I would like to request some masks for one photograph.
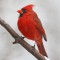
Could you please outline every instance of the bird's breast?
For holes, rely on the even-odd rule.
[[[19,18],[18,21],[18,28],[23,35],[29,39],[35,40],[34,39],[34,35],[37,34],[37,30],[35,26],[32,18],[27,16],[28,17]]]

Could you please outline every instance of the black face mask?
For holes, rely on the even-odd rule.
[[[24,9],[20,9],[24,12],[22,13],[26,13],[26,10]]]
[[[24,12],[22,13],[20,13],[19,17],[22,17],[25,12],[26,14],[26,10],[24,9],[20,9]]]
[[[20,13],[20,17],[22,17],[24,15]]]

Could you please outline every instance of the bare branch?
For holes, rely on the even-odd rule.
[[[15,40],[16,41],[12,43],[14,44],[17,43],[21,44],[24,48],[37,58],[39,60],[45,60],[44,56],[41,54],[35,49],[30,46],[27,42],[23,40],[23,38],[18,35],[6,22],[2,19],[0,17],[0,24],[10,33]]]

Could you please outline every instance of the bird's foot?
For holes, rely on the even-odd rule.
[[[35,43],[34,46],[30,46],[35,49]]]
[[[31,45],[33,51],[35,51],[35,43],[32,47]],[[35,52],[34,53],[35,55]]]
[[[25,37],[20,36],[21,39],[23,40]]]

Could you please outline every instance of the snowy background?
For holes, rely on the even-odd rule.
[[[35,10],[41,20],[43,24],[43,26],[45,29],[47,36],[48,41],[46,42],[43,40],[46,51],[50,59],[51,60],[60,60],[60,0],[0,0],[0,17],[6,21],[20,36],[21,34],[18,29],[17,26],[17,21],[19,14],[18,15],[17,10],[21,8],[26,5],[30,4],[34,4],[35,5],[34,10],[34,12]],[[0,60],[37,60],[37,59],[24,49],[21,45],[17,44],[13,45],[12,43],[14,40],[8,32],[0,25]],[[32,41],[28,41],[29,44],[33,45],[33,42]],[[26,40],[27,42],[27,39]]]

